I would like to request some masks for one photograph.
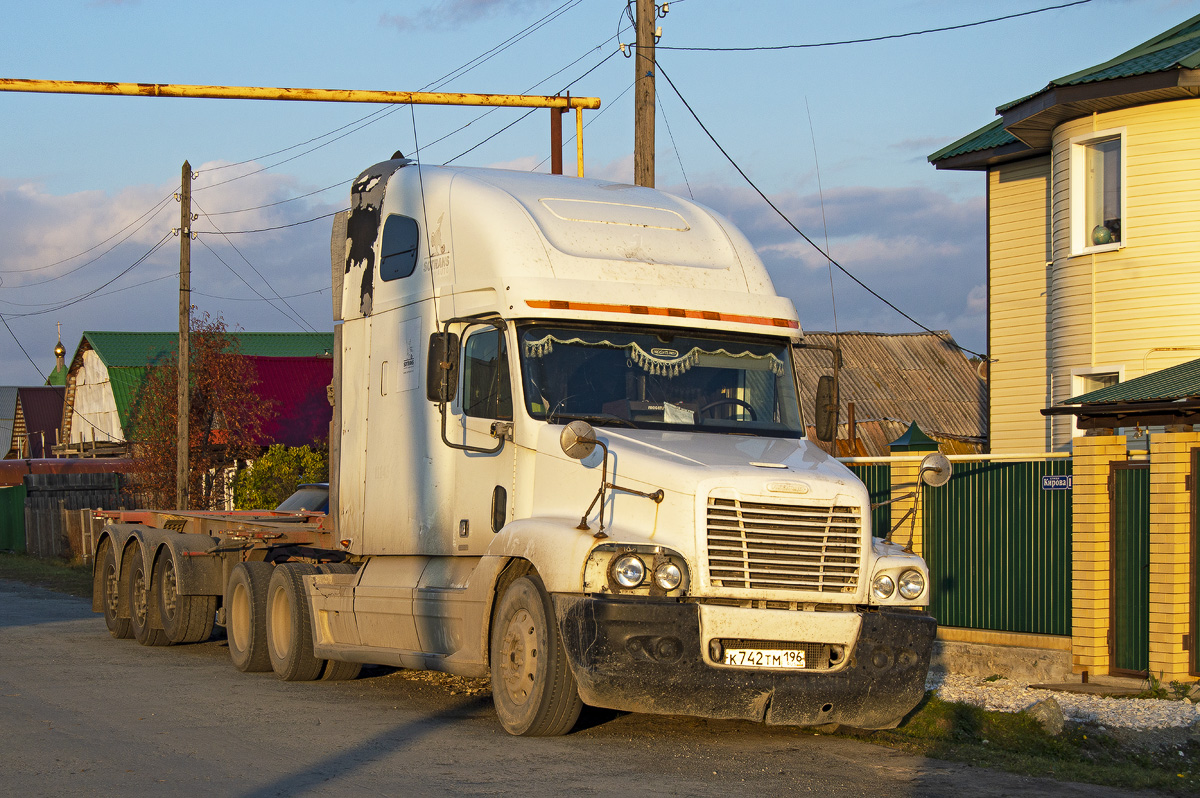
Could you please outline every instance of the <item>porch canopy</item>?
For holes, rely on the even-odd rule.
[[[1078,427],[1082,429],[1112,429],[1135,426],[1180,425],[1200,424],[1200,358],[1124,382],[1076,396],[1040,411],[1045,416],[1075,415],[1078,419]]]

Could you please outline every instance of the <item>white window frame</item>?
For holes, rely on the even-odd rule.
[[[1117,385],[1125,381],[1125,367],[1121,365],[1103,365],[1097,366],[1071,369],[1071,391],[1067,398],[1080,395],[1086,392],[1083,383],[1084,378],[1099,375],[1117,374]],[[1084,435],[1087,430],[1081,430],[1078,426],[1078,416],[1072,416],[1072,438]]]
[[[1071,251],[1072,256],[1119,250],[1128,245],[1128,229],[1126,207],[1128,188],[1126,177],[1127,146],[1125,127],[1099,131],[1071,138],[1069,143],[1070,215],[1070,229]],[[1086,230],[1086,151],[1089,146],[1111,140],[1120,141],[1120,216],[1121,222],[1120,241],[1101,245],[1090,244],[1090,231]]]

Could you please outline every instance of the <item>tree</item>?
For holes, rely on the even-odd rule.
[[[189,504],[191,509],[222,509],[225,498],[225,471],[238,460],[252,458],[259,451],[263,426],[275,410],[265,401],[256,392],[258,381],[252,361],[240,354],[236,339],[229,334],[221,317],[212,318],[206,313],[190,320]],[[175,508],[178,355],[176,351],[150,366],[133,404],[130,435],[135,489],[156,508]]]
[[[238,472],[233,484],[235,509],[272,509],[293,493],[300,484],[328,482],[328,462],[326,450],[304,446],[288,447],[281,444],[274,444],[245,469]]]

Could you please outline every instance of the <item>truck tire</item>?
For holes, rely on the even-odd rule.
[[[140,644],[146,646],[161,646],[170,645],[170,641],[163,630],[154,626],[154,616],[157,611],[151,590],[151,575],[147,573],[140,545],[135,544],[130,550],[126,567],[130,569],[128,584],[129,591],[130,625],[133,637]]]
[[[321,681],[346,681],[356,679],[360,674],[362,667],[362,663],[341,661],[335,660],[326,660],[325,665],[320,677]]]
[[[551,604],[538,576],[531,574],[517,579],[507,587],[497,606],[490,637],[490,656],[493,698],[502,727],[511,734],[521,736],[556,736],[568,733],[577,721],[582,705],[576,683],[566,658]]]
[[[276,566],[271,577],[267,593],[266,636],[271,665],[276,674],[285,681],[309,681],[318,679],[326,662],[316,657],[313,650],[311,618],[302,582],[302,576],[318,573],[316,567],[306,563],[286,563]]]
[[[200,595],[179,595],[178,590],[178,572],[174,553],[168,548],[162,548],[155,561],[153,591],[164,633],[172,644],[203,642],[210,637],[213,629],[216,607],[216,596]]]
[[[120,608],[120,581],[117,574],[116,557],[111,541],[106,539],[101,545],[101,549],[96,559],[98,566],[94,572],[93,589],[95,599],[99,602],[102,608],[106,625],[112,637],[116,639],[128,639],[133,636],[130,626],[130,618],[119,616]]]
[[[274,567],[264,562],[242,562],[234,566],[228,579],[224,600],[228,647],[234,667],[243,672],[260,672],[270,670],[271,666],[266,639],[266,604],[267,590]]]

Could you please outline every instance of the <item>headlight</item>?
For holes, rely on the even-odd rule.
[[[885,574],[882,574],[875,577],[872,584],[872,593],[875,598],[879,600],[885,600],[891,597],[895,589],[895,582],[891,577]]]
[[[654,579],[658,587],[666,591],[671,591],[679,587],[682,581],[682,573],[680,568],[673,562],[667,561],[659,564],[655,570]]]
[[[925,586],[925,581],[923,576],[919,571],[913,570],[908,570],[901,575],[899,581],[899,592],[906,599],[912,600],[917,598],[924,592]]]
[[[612,573],[615,580],[619,585],[625,588],[636,588],[643,582],[646,570],[645,565],[640,558],[632,554],[627,554],[617,558],[612,567]]]

